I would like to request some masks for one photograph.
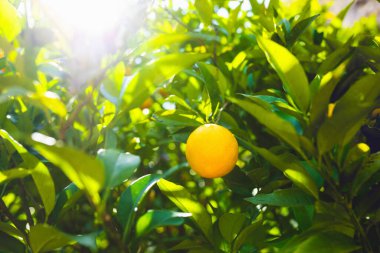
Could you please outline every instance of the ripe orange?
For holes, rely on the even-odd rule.
[[[186,151],[186,157],[192,169],[201,176],[205,178],[214,178],[221,177],[229,173],[234,167],[238,158],[238,144],[233,134],[227,129],[221,126],[214,124],[206,124],[199,127],[192,132],[187,140]]]

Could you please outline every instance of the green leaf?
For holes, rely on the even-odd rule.
[[[113,97],[117,98],[119,97],[122,90],[123,83],[125,72],[125,66],[123,62],[119,62],[115,67],[107,71],[107,77],[104,81],[102,86],[108,94],[112,96]]]
[[[4,222],[0,222],[0,231],[2,231],[13,237],[18,238],[24,238],[24,234],[15,227],[9,224]]]
[[[287,44],[290,46],[292,46],[302,34],[310,25],[320,14],[318,14],[313,16],[302,20],[295,25],[291,30],[291,31],[287,37]]]
[[[13,41],[17,35],[21,32],[22,26],[21,20],[19,16],[18,15],[16,8],[7,0],[0,0],[0,35],[5,37],[9,42]]]
[[[376,100],[380,94],[380,86],[377,84],[380,83],[380,73],[373,75],[368,75],[355,82],[351,87],[336,104],[333,114],[331,118],[327,118],[320,128],[317,135],[317,142],[320,156],[321,155],[330,150],[337,144],[342,145],[348,143],[361,127],[363,121],[367,116],[373,107]]]
[[[287,49],[276,43],[270,40],[262,38],[257,35],[257,40],[259,45],[261,49],[265,52],[267,59],[271,65],[276,71],[283,83],[285,91],[289,94],[298,108],[304,112],[308,111],[310,103],[310,92],[309,87],[308,80],[304,71],[302,67],[297,58],[290,53]]]
[[[0,252],[5,253],[24,252],[28,251],[27,250],[25,246],[22,242],[15,238],[7,234],[0,231],[0,242],[1,240],[0,247]]]
[[[219,219],[218,224],[219,230],[224,239],[229,243],[230,243],[236,238],[247,221],[247,217],[245,215],[238,213],[224,213]]]
[[[167,110],[156,112],[153,116],[157,121],[163,124],[170,126],[181,126],[185,127],[192,126],[196,127],[202,125],[203,121],[203,120],[196,115],[187,113],[177,109],[178,110]]]
[[[199,14],[201,19],[206,26],[210,25],[212,20],[213,9],[213,5],[208,1],[210,0],[195,0],[195,6]]]
[[[309,205],[313,205],[313,199],[302,191],[298,189],[294,188],[284,189],[278,190],[268,194],[258,194],[254,197],[246,198],[246,200],[254,204],[258,205],[258,204],[262,205],[279,206],[293,207]]]
[[[348,253],[361,248],[354,243],[353,239],[346,236],[342,234],[330,231],[324,232],[315,233],[307,236],[302,236],[296,237],[292,239],[281,248],[280,253],[302,253],[306,252],[311,253]]]
[[[300,153],[302,153],[300,140],[296,130],[291,123],[278,116],[276,113],[269,111],[258,105],[254,103],[247,101],[241,100],[234,98],[229,98],[230,101],[236,104],[242,108],[249,113],[270,130],[272,134],[281,139]]]
[[[175,212],[167,210],[150,210],[140,217],[137,222],[136,227],[136,233],[138,237],[142,236],[149,233],[149,232],[158,227],[167,226],[178,226],[183,224],[184,218],[192,216],[188,213]]]
[[[192,218],[202,231],[206,238],[212,241],[212,225],[211,218],[202,204],[194,200],[190,193],[183,187],[179,185],[173,183],[164,179],[160,179],[157,184],[160,189],[178,208],[184,212],[192,214]]]
[[[337,17],[343,21],[347,13],[350,9],[351,7],[355,2],[355,0],[352,0],[349,4],[338,13]]]
[[[0,184],[6,181],[11,180],[18,178],[22,178],[32,174],[32,171],[27,169],[19,168],[14,168],[16,169],[11,169],[3,171],[0,171]]]
[[[370,158],[370,159],[366,164],[366,165],[362,167],[355,177],[351,188],[352,196],[356,196],[359,191],[364,184],[376,173],[380,170],[380,154],[373,154]]]
[[[202,59],[209,57],[209,54],[181,53],[183,54],[171,54],[163,56],[152,62],[143,67],[140,71],[133,76],[127,85],[126,90],[123,96],[124,109],[127,110],[137,107],[143,103],[144,100],[148,98],[155,88],[164,81],[169,79],[184,69],[189,67],[196,62]]]
[[[148,174],[136,180],[129,186],[126,189],[121,195],[118,207],[117,217],[124,229],[123,236],[123,241],[125,241],[129,235],[131,229],[133,224],[135,215],[138,210],[139,205],[147,193],[156,183],[159,180],[160,176],[152,174]]]
[[[30,245],[34,253],[47,252],[73,243],[73,241],[70,237],[47,224],[38,224],[35,226],[31,227],[29,234]]]
[[[83,195],[83,191],[80,191],[78,187],[73,183],[71,183],[63,189],[58,193],[57,198],[55,206],[49,217],[49,223],[53,224],[58,220],[63,209],[70,207],[73,202],[74,204],[76,200],[77,200]]]
[[[46,92],[41,94],[37,93],[34,94],[30,97],[34,103],[35,103],[43,109],[48,109],[54,113],[61,117],[65,117],[67,113],[67,111],[65,106],[57,94],[52,92]]]
[[[318,189],[315,182],[311,176],[307,172],[299,163],[297,159],[291,155],[286,153],[280,156],[274,154],[268,150],[264,148],[257,147],[239,138],[240,142],[249,149],[254,152],[256,152],[275,167],[282,171],[283,171],[284,175],[290,179],[294,184],[302,189],[306,192],[318,199]]]
[[[312,223],[313,223],[314,213],[314,206],[312,205],[307,205],[303,206],[296,206],[292,207],[292,209],[295,219],[299,225],[300,229],[303,231],[311,227]]]
[[[168,47],[176,43],[180,43],[188,41],[203,42],[210,42],[212,41],[219,42],[219,37],[207,34],[188,32],[190,33],[178,33],[164,34],[160,34],[155,36],[140,45],[137,49],[132,52],[132,55],[138,55],[144,52],[149,51],[160,48],[160,47],[164,46]]]
[[[137,169],[140,164],[141,160],[139,156],[133,155],[129,153],[124,153],[118,150],[110,149],[103,149],[98,151],[98,157],[103,163],[105,171],[105,180],[104,187],[109,188],[113,188],[126,180],[130,178]]]
[[[259,246],[262,245],[265,240],[266,233],[264,229],[263,228],[263,222],[262,215],[259,215],[257,219],[251,224],[243,229],[239,234],[235,240],[233,246],[233,253],[236,253],[245,243],[249,242],[255,245],[255,246]]]
[[[101,162],[83,152],[82,151],[67,147],[50,146],[39,143],[35,143],[34,146],[37,151],[49,161],[62,170],[65,175],[80,189],[84,190],[92,202],[97,205],[100,201],[99,191],[103,188],[105,175]]]
[[[38,191],[41,197],[45,209],[47,217],[53,209],[55,204],[55,189],[54,182],[47,167],[38,159],[27,151],[23,146],[14,139],[4,130],[0,129],[0,136],[10,142],[15,149],[20,155],[24,161],[18,166],[25,168],[30,169],[32,173],[31,174]],[[13,171],[14,175],[18,174],[20,177],[23,172],[19,171]]]
[[[352,55],[353,49],[352,50],[350,46],[346,46],[339,48],[332,52],[321,64],[318,69],[317,73],[322,76],[336,68],[337,66],[345,60]]]

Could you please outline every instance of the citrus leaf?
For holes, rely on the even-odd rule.
[[[22,26],[21,20],[19,16],[18,15],[16,8],[7,0],[0,0],[0,35],[5,37],[9,42],[13,41],[17,35],[21,32]]]
[[[118,150],[110,149],[100,150],[97,157],[102,161],[104,166],[105,172],[105,180],[104,187],[108,188],[112,188],[120,184],[126,180],[130,178],[137,169],[140,164],[141,160],[139,156],[133,155],[129,153],[124,153]]]
[[[219,230],[224,239],[229,243],[230,243],[237,237],[244,225],[247,221],[247,217],[245,215],[237,213],[224,213],[219,219],[218,224]]]
[[[232,252],[236,253],[247,241],[251,241],[253,245],[262,245],[265,240],[265,233],[263,230],[263,222],[262,215],[259,215],[257,219],[251,224],[244,228],[239,234],[235,240],[233,244],[233,250]]]
[[[0,171],[0,184],[6,181],[11,180],[18,178],[22,178],[32,174],[32,171],[27,169],[21,168],[15,168],[13,169],[6,170],[4,171]]]
[[[195,6],[201,18],[201,19],[206,26],[210,25],[211,23],[213,11],[213,7],[209,0],[195,0]]]
[[[137,222],[136,227],[136,233],[138,237],[142,236],[148,233],[154,229],[158,227],[167,226],[177,226],[182,225],[186,217],[190,217],[192,214],[188,213],[175,212],[167,210],[150,210],[140,217]]]
[[[313,205],[313,199],[302,191],[295,188],[291,188],[289,189],[285,189],[277,190],[271,193],[267,194],[258,194],[254,197],[246,198],[246,200],[254,204],[259,205],[257,204],[263,205],[278,206],[295,207],[309,205]]]
[[[308,80],[304,71],[301,65],[295,56],[292,55],[287,49],[276,43],[270,40],[262,38],[257,35],[257,40],[259,45],[261,49],[265,52],[267,59],[271,65],[276,71],[283,83],[285,91],[290,95],[296,105],[300,109],[304,112],[308,111],[310,103],[310,92],[309,87]]]
[[[99,192],[102,188],[104,184],[104,169],[101,162],[83,152],[82,151],[67,147],[50,146],[39,143],[35,143],[34,146],[37,151],[49,161],[62,170],[65,175],[80,189],[84,190],[92,202],[96,205],[100,202]]]
[[[35,226],[31,227],[29,234],[30,245],[34,253],[46,252],[74,243],[70,237],[47,224],[38,224]]]
[[[136,180],[129,186],[126,189],[121,195],[118,206],[118,210],[117,215],[119,221],[124,229],[123,236],[123,241],[125,241],[129,235],[131,229],[133,224],[135,215],[138,210],[139,205],[147,193],[156,183],[160,178],[160,176],[152,174],[148,174]]]
[[[123,109],[128,110],[137,107],[143,103],[150,95],[156,86],[169,79],[184,69],[189,67],[196,62],[202,59],[209,57],[209,54],[182,53],[184,54],[171,54],[163,56],[145,66],[131,78],[122,97],[123,103]]]
[[[15,149],[20,155],[24,161],[20,165],[20,167],[26,168],[31,170],[31,174],[42,200],[43,204],[45,208],[46,215],[49,215],[53,209],[55,204],[55,189],[54,182],[47,167],[38,159],[27,151],[23,146],[14,139],[4,130],[0,129],[0,136],[10,142]],[[19,176],[24,173],[20,171],[14,171],[15,175],[18,173]]]
[[[205,236],[210,240],[212,240],[212,225],[211,218],[204,207],[197,201],[195,201],[189,192],[185,188],[181,186],[171,182],[164,179],[160,179],[157,184],[163,194],[165,194],[178,208],[184,212],[192,214],[192,218],[200,228]]]
[[[335,144],[344,145],[355,135],[362,125],[362,122],[367,116],[373,107],[374,103],[380,94],[380,86],[377,84],[380,83],[380,73],[373,75],[368,75],[355,82],[348,91],[344,94],[342,98],[338,100],[334,109],[334,112],[331,118],[327,118],[320,128],[317,135],[317,142],[320,155],[332,149]]]
[[[258,105],[252,102],[238,99],[234,98],[229,98],[230,101],[236,104],[249,113],[254,117],[262,124],[268,128],[273,134],[285,142],[296,150],[300,153],[302,153],[300,140],[296,130],[291,123],[278,116],[273,112],[269,111]]]

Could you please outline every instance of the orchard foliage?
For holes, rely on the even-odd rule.
[[[373,111],[380,103],[380,37],[375,16],[363,18],[352,27],[342,27],[342,21],[351,4],[336,15],[316,0],[306,1],[298,0],[289,5],[278,1],[231,1],[207,0],[183,1],[183,6],[177,6],[175,1],[141,2],[113,29],[98,37],[76,31],[69,33],[55,22],[55,16],[36,1],[0,0],[0,252],[167,252],[309,252],[379,252],[380,230],[380,118]],[[184,153],[187,137],[197,127],[206,123],[218,123],[233,132],[239,143],[239,158],[235,169],[225,177],[212,180],[199,177],[189,169]]]

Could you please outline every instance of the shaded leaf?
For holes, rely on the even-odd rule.
[[[313,205],[313,199],[302,191],[295,188],[291,188],[289,189],[285,189],[277,190],[272,193],[266,194],[258,194],[254,197],[246,198],[246,200],[254,204],[259,205],[282,206],[293,207],[309,205]]]
[[[229,243],[230,243],[237,237],[244,225],[247,221],[247,217],[243,214],[237,213],[224,213],[219,219],[218,224],[219,230],[224,239]]]
[[[377,84],[380,83],[380,75],[379,73],[375,75],[368,75],[355,82],[351,87],[336,104],[332,118],[327,118],[320,128],[317,135],[317,142],[320,155],[332,149],[332,147],[336,144],[344,145],[355,135],[362,125],[361,121],[365,119],[373,107],[374,103],[380,94],[380,86]]]
[[[137,169],[141,161],[140,157],[129,153],[124,153],[118,150],[110,149],[103,149],[98,152],[98,157],[103,163],[105,171],[105,180],[104,187],[108,188],[112,188],[120,184],[126,180],[130,178]]]
[[[244,244],[248,242],[248,241],[256,246],[262,245],[264,243],[265,239],[265,232],[263,229],[263,224],[262,215],[260,215],[254,222],[243,229],[235,240],[233,246],[233,253],[238,252],[238,251]]]
[[[287,44],[291,46],[292,45],[293,45],[302,34],[310,25],[319,15],[319,14],[313,16],[302,20],[295,25],[291,30],[287,38]]]
[[[127,187],[125,191],[121,194],[119,202],[118,207],[117,217],[124,229],[123,236],[123,242],[128,237],[133,224],[135,215],[138,210],[139,205],[147,193],[156,183],[160,178],[158,175],[148,174],[134,181],[131,185]]]

